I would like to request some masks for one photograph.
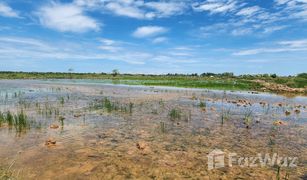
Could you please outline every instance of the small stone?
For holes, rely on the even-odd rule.
[[[79,114],[75,114],[74,117],[77,118],[81,117],[83,115]]]
[[[288,116],[292,113],[289,111],[285,111],[285,115]]]
[[[272,123],[277,126],[283,125],[287,125],[287,123],[280,120],[277,120]]]
[[[141,141],[137,143],[137,148],[141,150],[144,150],[147,146],[146,142]]]
[[[301,113],[300,112],[299,108],[298,110],[297,108],[294,112],[297,114]]]
[[[46,146],[52,146],[56,145],[56,141],[55,140],[50,138],[51,139],[48,139],[45,143]]]
[[[58,129],[60,127],[58,125],[54,124],[53,124],[49,127],[52,129]]]

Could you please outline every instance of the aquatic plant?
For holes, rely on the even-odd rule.
[[[15,162],[14,160],[9,167],[5,168],[4,167],[0,167],[0,180],[8,180],[15,179],[15,177],[13,177],[13,171],[11,169]]]
[[[23,110],[21,110],[21,111],[17,113],[14,117],[14,125],[17,132],[20,132],[25,129],[29,127],[28,123],[28,119],[26,114],[25,114]]]
[[[60,104],[63,106],[65,102],[65,101],[64,97],[60,97]]]
[[[221,124],[223,125],[225,121],[229,120],[231,115],[231,108],[229,108],[225,111],[224,109],[221,113]]]
[[[114,109],[116,108],[108,98],[105,98],[104,101],[104,107],[108,110],[106,111],[110,112]]]
[[[164,103],[163,99],[160,99],[159,101],[159,105],[164,107]]]
[[[1,127],[4,123],[8,125],[9,129],[15,128],[16,132],[22,132],[24,129],[29,128],[30,128],[30,126],[27,115],[25,114],[23,110],[21,110],[16,114],[10,113],[12,112],[8,111],[5,113],[0,112],[0,125]]]
[[[189,110],[183,114],[185,114],[185,121],[187,122],[191,120],[192,115],[191,110]]]
[[[129,104],[129,113],[131,114],[133,110],[134,105],[131,101]]]
[[[162,133],[165,133],[166,131],[165,123],[161,121],[160,124],[160,129]]]
[[[243,121],[244,119],[244,123],[246,126],[246,128],[250,128],[250,127],[252,123],[252,115],[253,111],[251,109],[247,109],[249,110],[245,111]]]
[[[276,180],[280,180],[281,179],[280,176],[280,168],[282,167],[278,166],[277,165],[276,174]]]
[[[134,105],[131,101],[129,104],[121,104],[118,102],[113,102],[109,99],[106,96],[104,99],[98,100],[97,99],[89,104],[89,108],[92,110],[101,110],[99,109],[105,110],[109,113],[112,113],[110,112],[115,111],[127,113],[129,112],[131,114],[133,111]]]
[[[3,125],[1,124],[5,122],[5,118],[4,114],[0,111],[0,127]]]
[[[199,105],[199,107],[203,109],[206,108],[207,104],[206,106],[206,102],[201,101]]]
[[[180,120],[181,116],[181,110],[174,108],[175,109],[171,109],[171,111],[169,113],[170,118],[172,121],[176,120]]]
[[[9,110],[6,114],[6,122],[8,123],[9,127],[12,127],[14,122],[14,117],[10,111]]]
[[[222,104],[221,117],[221,124],[223,125],[225,120],[224,107],[224,103],[226,96],[226,91],[223,92],[222,100]]]

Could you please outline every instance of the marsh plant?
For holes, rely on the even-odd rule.
[[[13,123],[15,123],[15,127],[17,132],[21,132],[23,129],[28,128],[29,128],[28,118],[26,114],[25,114],[23,110],[22,110],[16,114],[14,118],[15,122]]]
[[[89,104],[89,108],[92,110],[105,110],[109,113],[113,112],[111,111],[116,111],[128,113],[132,114],[134,106],[135,105],[131,102],[128,104],[120,104],[117,102],[112,102],[109,98],[105,97],[104,99],[98,100],[97,99],[93,102]]]
[[[207,107],[206,102],[202,101],[201,101],[199,105],[200,108],[206,108]]]
[[[133,110],[134,105],[131,101],[129,104],[129,113],[131,114]]]
[[[162,122],[161,120],[160,125],[160,129],[163,134],[164,132],[165,134],[166,130],[165,122]]]
[[[0,180],[10,180],[15,179],[17,178],[13,177],[13,171],[11,169],[14,164],[14,161],[8,168],[0,167]]]
[[[64,97],[60,97],[60,99],[59,100],[61,105],[63,106],[65,102],[65,101]]]
[[[252,124],[253,116],[253,111],[250,109],[249,109],[245,111],[243,121],[244,119],[244,123],[246,126],[246,128],[250,128],[251,124]]]
[[[25,129],[26,129],[30,128],[30,124],[27,116],[24,112],[23,110],[22,110],[15,114],[14,114],[9,111],[8,111],[5,113],[0,112],[0,127],[4,124],[6,124],[10,129],[14,127],[15,128],[17,132],[21,132]]]
[[[221,124],[224,124],[226,120],[227,121],[230,119],[231,115],[231,110],[229,107],[227,110],[223,110],[221,113]]]
[[[207,105],[205,101],[200,101],[199,106],[202,111],[206,111]]]
[[[0,128],[5,121],[5,117],[4,114],[0,111]]]
[[[224,91],[223,94],[222,98],[222,102],[221,117],[221,123],[223,126],[225,119],[226,121],[226,115],[224,111],[224,102],[226,98],[226,91]]]
[[[178,120],[182,119],[181,118],[182,113],[180,109],[178,109],[174,108],[170,110],[169,115],[169,116],[172,121]]]

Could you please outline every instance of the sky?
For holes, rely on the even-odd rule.
[[[307,0],[40,0],[0,0],[0,71],[13,71],[66,72],[71,68],[76,72],[111,72],[114,68],[123,73],[136,73],[157,74],[174,73],[233,72],[237,74],[247,74],[276,73],[280,75],[293,75],[298,73],[307,72]]]

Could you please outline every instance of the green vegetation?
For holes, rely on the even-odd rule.
[[[0,79],[80,79],[103,80],[108,80],[115,84],[141,85],[154,86],[172,86],[177,87],[200,88],[204,88],[226,90],[263,90],[264,86],[264,83],[270,83],[283,86],[276,90],[272,89],[266,89],[266,91],[276,91],[280,92],[288,90],[282,87],[297,88],[305,88],[304,92],[306,95],[307,81],[307,73],[302,73],[295,76],[278,76],[274,74],[244,75],[236,76],[232,73],[223,73],[219,74],[209,73],[204,73],[200,75],[196,74],[174,74],[156,75],[134,74],[120,74],[118,70],[113,70],[113,72],[109,74],[105,73],[75,73],[71,72],[67,73],[56,73],[50,72],[46,73],[32,72],[0,72]]]
[[[172,121],[179,120],[180,120],[181,116],[181,110],[177,109],[171,109],[171,111],[169,113],[170,118]]]
[[[205,109],[207,105],[206,106],[206,102],[201,101],[199,105],[200,108]]]
[[[7,180],[14,179],[12,175],[12,172],[8,169],[6,169],[0,168],[0,180]]]
[[[0,112],[0,127],[6,124],[10,129],[14,127],[16,130],[16,132],[21,132],[26,129],[30,127],[30,126],[27,115],[25,114],[23,110],[21,110],[21,111],[15,114],[13,114],[9,111],[8,111],[5,113]]]
[[[89,108],[92,110],[105,110],[109,113],[116,111],[121,112],[128,113],[132,114],[133,110],[134,104],[130,102],[129,104],[120,104],[117,102],[112,102],[109,98],[105,97],[105,98],[99,100],[97,99],[89,104]]]

